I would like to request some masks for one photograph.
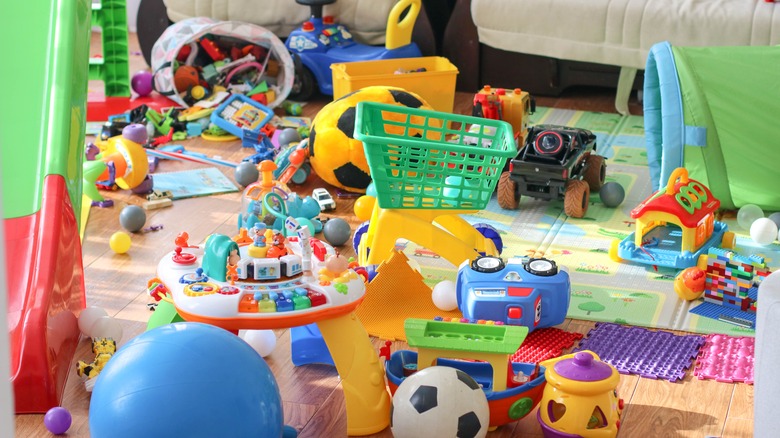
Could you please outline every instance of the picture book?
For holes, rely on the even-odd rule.
[[[214,167],[204,168],[182,171],[152,174],[153,181],[155,190],[164,191],[171,191],[174,200],[192,197],[205,196],[215,194],[235,192],[239,190],[230,179],[223,175],[221,171]]]

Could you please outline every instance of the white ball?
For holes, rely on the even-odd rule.
[[[778,228],[774,221],[767,218],[760,218],[753,222],[750,228],[750,236],[754,242],[760,245],[770,245],[778,236]]]
[[[746,204],[738,210],[737,215],[737,221],[740,226],[745,230],[749,230],[754,222],[758,219],[764,217],[764,213],[762,209],[758,206],[753,204]]]
[[[250,345],[261,357],[265,357],[271,354],[275,348],[277,340],[273,330],[247,330],[241,335],[242,339]]]
[[[78,321],[79,330],[86,336],[90,336],[90,332],[92,325],[96,322],[98,318],[108,316],[106,311],[102,308],[98,307],[87,307],[81,311],[79,316]]]
[[[455,282],[448,280],[444,280],[435,285],[432,291],[432,299],[435,306],[443,311],[451,311],[457,309],[457,291]]]
[[[123,334],[123,330],[121,324],[116,319],[109,316],[102,316],[96,320],[90,329],[89,336],[94,339],[97,338],[112,338],[115,342],[119,343]]]
[[[406,378],[397,389],[393,397],[391,428],[394,438],[440,437],[486,437],[490,417],[488,402],[484,392],[478,384],[464,372],[451,367],[435,366],[421,370]]]

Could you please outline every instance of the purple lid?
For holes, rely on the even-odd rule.
[[[554,365],[554,371],[561,376],[568,379],[579,381],[597,381],[609,378],[612,374],[612,368],[608,365],[600,361],[596,361],[590,353],[584,352],[579,352],[574,355],[574,358],[562,360],[558,362]]]

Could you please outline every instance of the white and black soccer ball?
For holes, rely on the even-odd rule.
[[[466,438],[485,437],[489,426],[489,406],[484,392],[474,379],[464,372],[451,367],[435,366],[417,372],[404,380],[393,395],[391,415],[391,429],[395,438],[417,437]]]

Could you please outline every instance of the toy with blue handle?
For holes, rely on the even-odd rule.
[[[321,94],[333,95],[332,75],[330,68],[331,64],[336,63],[402,58],[421,57],[420,48],[410,40],[412,31],[421,7],[421,0],[400,0],[392,9],[388,17],[385,47],[379,47],[366,45],[355,42],[346,27],[333,21],[331,17],[322,17],[322,6],[336,2],[334,0],[296,0],[297,3],[311,7],[312,17],[299,28],[290,33],[285,44],[296,60],[296,77],[291,96],[292,100],[308,100],[317,84]]]

